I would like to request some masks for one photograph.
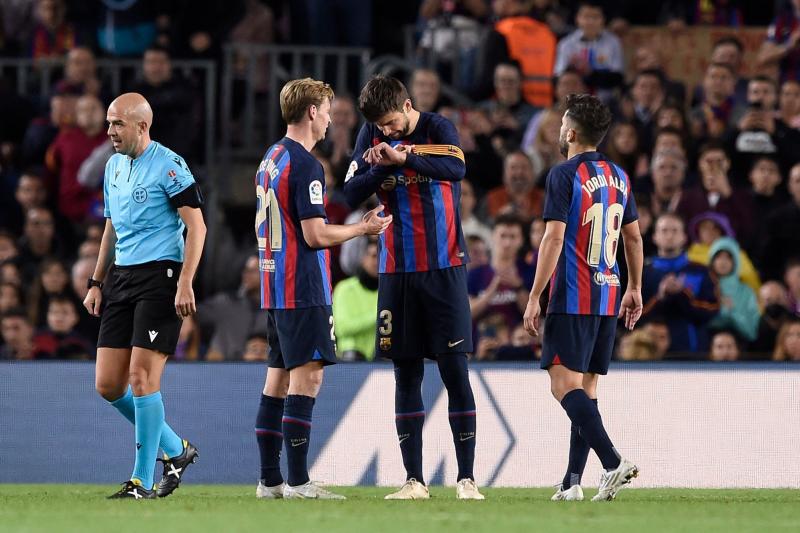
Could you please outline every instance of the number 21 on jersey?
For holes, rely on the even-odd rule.
[[[260,183],[256,188],[257,198],[258,203],[255,221],[255,227],[258,243],[258,248],[263,250],[267,248],[267,242],[268,238],[270,242],[270,248],[273,252],[282,250],[283,238],[281,216],[280,209],[275,191],[271,188],[266,190]],[[267,226],[264,230],[264,237],[259,230],[264,222],[268,222]]]
[[[605,263],[608,268],[613,268],[616,262],[617,245],[621,228],[624,207],[618,203],[611,203],[605,212],[603,202],[596,202],[585,211],[582,225],[591,224],[587,257],[588,264],[595,267],[600,264],[601,254],[604,255]],[[605,241],[603,240],[603,225],[606,231]]]

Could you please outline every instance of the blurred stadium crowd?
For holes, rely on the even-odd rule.
[[[532,360],[540,346],[523,331],[521,322],[544,228],[542,218],[544,180],[550,167],[564,159],[559,152],[560,104],[569,93],[592,92],[610,104],[616,119],[601,149],[630,174],[645,242],[644,317],[636,331],[620,336],[616,357],[622,360],[800,360],[800,0],[755,3],[735,0],[608,1],[510,0],[421,0],[398,3],[363,0],[317,0],[295,1],[0,0],[0,57],[64,61],[63,73],[45,98],[17,92],[13,72],[0,71],[0,359],[92,359],[99,321],[88,316],[81,303],[97,257],[102,226],[102,184],[104,165],[112,150],[105,134],[105,108],[114,96],[95,66],[96,58],[141,58],[141,76],[122,87],[145,95],[155,111],[152,137],[184,156],[193,168],[204,163],[199,135],[202,93],[196,82],[173,71],[172,58],[220,60],[225,42],[368,46],[376,54],[403,53],[402,24],[416,24],[415,60],[432,52],[436,60],[412,71],[406,81],[417,110],[441,112],[456,125],[468,163],[460,211],[470,253],[469,282],[477,360]],[[241,285],[230,290],[205,291],[196,318],[185,320],[175,360],[265,360],[267,347],[265,314],[259,311],[259,274],[253,238],[241,252]],[[340,357],[345,360],[373,360],[377,289],[377,244],[363,238],[334,251],[334,313]],[[658,25],[679,33],[704,24],[730,29],[713,44],[701,82],[692,87],[679,72],[664,72],[664,51],[647,44],[625,54],[619,36],[635,25]],[[347,207],[341,188],[361,121],[352,93],[356,85],[337,89],[328,136],[315,150],[326,171],[329,220],[340,223],[360,216],[364,208]],[[743,74],[744,48],[736,29],[744,25],[764,27],[755,73]],[[442,84],[455,88],[463,98],[445,98]],[[252,153],[253,171],[262,154]]]

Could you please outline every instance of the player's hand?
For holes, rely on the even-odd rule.
[[[371,235],[378,235],[383,233],[392,222],[393,218],[392,215],[379,216],[384,209],[384,205],[380,205],[365,214],[362,218],[362,223],[364,226],[364,234]]]
[[[370,152],[371,164],[382,166],[400,166],[405,164],[408,152],[406,151],[401,151],[392,147],[387,142],[383,142],[369,149]]]
[[[643,307],[641,291],[637,290],[627,290],[622,299],[620,309],[619,318],[624,320],[624,325],[628,330],[632,330],[642,314]]]
[[[196,313],[196,304],[193,289],[190,283],[183,283],[179,282],[175,299],[175,309],[178,316],[182,318],[190,316]]]
[[[97,317],[101,316],[100,315],[100,310],[102,299],[102,293],[99,287],[91,287],[88,292],[86,297],[83,302],[84,307],[86,308],[90,315]]]
[[[534,299],[529,299],[525,310],[523,322],[524,328],[531,336],[538,337],[539,333],[539,323],[541,310],[538,297]]]

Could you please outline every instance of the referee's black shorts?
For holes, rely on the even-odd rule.
[[[129,348],[134,346],[156,351],[169,355],[174,354],[182,321],[176,313],[174,304],[182,263],[170,261],[156,261],[132,266],[115,266],[107,289],[104,293],[104,306],[101,312],[101,323],[97,346],[111,348]]]

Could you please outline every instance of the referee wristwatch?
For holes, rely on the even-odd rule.
[[[92,288],[93,287],[97,287],[101,289],[102,290],[104,284],[100,281],[98,281],[90,277],[87,281],[87,290]]]

